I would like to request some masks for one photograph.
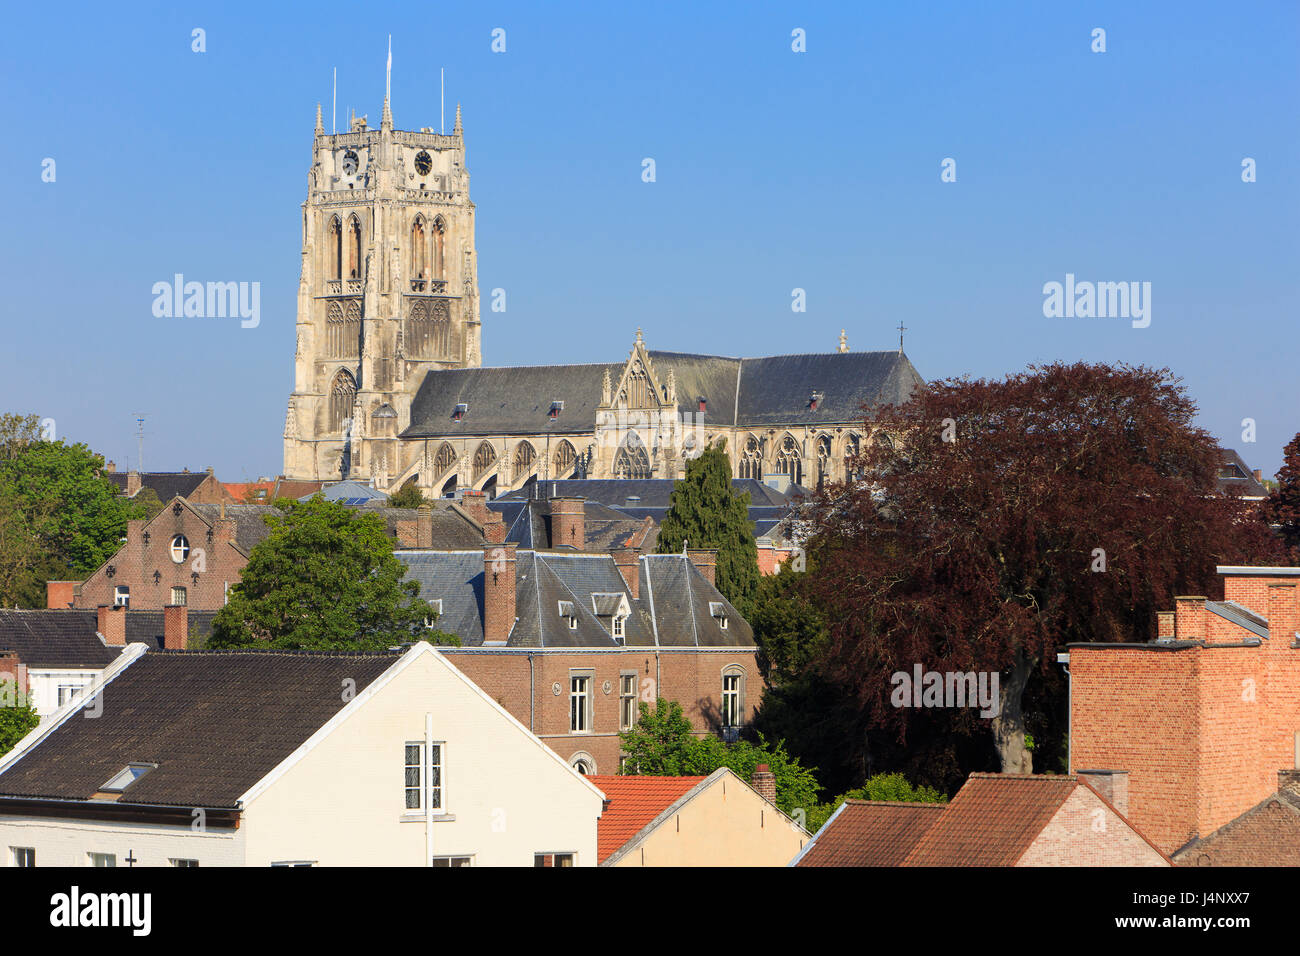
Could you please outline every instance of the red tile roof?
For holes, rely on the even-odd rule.
[[[1289,798],[1279,792],[1204,838],[1196,841],[1179,851],[1174,857],[1176,864],[1186,866],[1300,866],[1300,796]]]
[[[906,866],[1014,866],[1079,784],[1078,777],[976,773],[971,775],[953,799],[939,821],[922,836],[905,860]]]
[[[917,843],[938,821],[946,810],[948,804],[888,802],[849,800],[824,826],[797,865],[803,867],[847,867],[900,866]]]
[[[608,807],[598,820],[598,863],[602,863],[621,848],[648,824],[707,778],[703,776],[634,776],[592,775],[587,779],[607,796]]]

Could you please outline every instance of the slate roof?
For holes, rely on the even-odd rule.
[[[887,802],[858,800],[847,800],[825,824],[798,859],[796,865],[803,867],[835,867],[900,866],[920,840],[938,821],[947,808],[946,804]]]
[[[235,521],[235,545],[246,554],[250,552],[254,546],[269,537],[270,531],[264,520],[265,517],[283,514],[271,505],[227,504],[225,508],[226,517]],[[220,518],[222,505],[217,504],[189,504],[208,524],[214,524]]]
[[[432,550],[452,550],[480,548],[486,543],[480,526],[465,512],[448,500],[439,500],[431,506],[432,532]],[[378,502],[372,502],[361,509],[363,514],[378,514],[383,517],[390,535],[397,536],[399,522],[415,522],[418,517],[418,509],[407,509],[391,508]]]
[[[399,655],[256,651],[221,652],[157,651],[142,655],[102,687],[103,713],[95,720],[67,719],[0,774],[0,809],[6,797],[87,800],[130,762],[158,763],[122,793],[117,803],[222,808],[235,807],[238,799],[346,705],[339,691],[345,679],[353,679],[358,693],[396,662]]]
[[[588,780],[605,794],[608,804],[598,821],[598,864],[603,862],[629,842],[662,813],[687,795],[708,779],[704,776],[633,776],[589,775]]]
[[[489,503],[488,508],[501,514],[507,529],[505,540],[526,549],[546,549],[551,547],[551,505],[549,500],[519,499],[499,499]],[[644,526],[644,519],[593,501],[584,502],[584,551],[592,553],[607,552],[624,544],[629,538],[640,533]],[[640,539],[641,550],[653,550],[657,542],[657,527],[653,527],[647,535]]]
[[[139,474],[141,488],[152,488],[162,502],[168,502],[174,497],[189,497],[209,475],[205,470],[197,472],[166,472],[144,473]],[[104,475],[117,486],[122,494],[126,493],[128,473],[120,472]]]
[[[506,646],[548,648],[561,647],[753,647],[753,629],[684,555],[644,555],[639,561],[639,600],[634,600],[611,555],[565,551],[518,550],[516,554],[516,622]],[[464,646],[483,646],[483,550],[472,551],[397,551],[396,556],[409,566],[407,579],[420,583],[420,598],[442,601],[442,615],[435,626],[460,637]],[[595,595],[624,594],[631,612],[624,623],[624,644],[620,644],[610,635],[608,617],[598,617]],[[561,601],[572,603],[577,626],[572,629],[558,607]],[[724,607],[729,625],[724,629],[710,613],[711,603]]]
[[[1204,838],[1195,841],[1173,854],[1175,864],[1187,866],[1300,866],[1300,794],[1278,792]]]
[[[757,427],[772,424],[826,424],[859,420],[864,405],[871,409],[904,402],[924,382],[902,352],[839,352],[743,359],[650,350],[648,354],[661,383],[673,372],[680,414],[696,415],[698,398],[706,399],[706,420],[726,426]],[[458,432],[469,435],[583,434],[593,432],[605,371],[617,383],[626,363],[563,365],[436,370],[426,374],[411,407],[411,424],[402,434],[403,438],[441,437]],[[565,403],[559,419],[552,423],[548,414],[554,400]],[[459,403],[469,408],[462,421],[453,422],[452,414]],[[812,391],[823,394],[815,409],[809,408]]]
[[[596,502],[631,513],[639,509],[668,509],[675,479],[566,479],[541,482],[501,495],[493,504],[538,496],[551,497],[584,497],[589,503]],[[756,479],[731,479],[731,492],[738,496],[747,491],[751,494],[751,507],[788,507],[790,500],[788,496]],[[627,501],[632,496],[640,500],[631,504]]]
[[[318,491],[313,491],[297,498],[298,501],[310,501],[316,494],[320,494],[326,501],[341,501],[349,505],[361,505],[371,501],[387,502],[389,496],[367,484],[353,480],[346,480],[325,485]]]
[[[21,662],[29,668],[44,669],[103,669],[120,653],[121,648],[106,646],[96,633],[97,615],[95,611],[55,610],[0,610],[0,650],[16,651]]]
[[[1235,449],[1220,449],[1221,457],[1220,470],[1217,477],[1217,487],[1221,494],[1254,498],[1268,497],[1269,491],[1254,477],[1254,473]]]

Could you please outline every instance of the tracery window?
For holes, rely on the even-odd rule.
[[[489,442],[485,440],[478,447],[473,458],[473,480],[477,481],[495,462],[497,458],[495,450]]]
[[[615,456],[614,465],[614,477],[622,479],[647,479],[652,477],[650,461],[644,444],[636,432],[630,432],[623,442]]]
[[[536,452],[530,442],[523,441],[516,448],[513,460],[513,472],[516,477],[528,475],[533,469],[536,459]]]
[[[757,438],[751,435],[746,441],[740,460],[738,469],[740,478],[762,480],[762,452],[760,443]]]
[[[799,444],[793,437],[787,434],[782,440],[776,459],[776,471],[781,474],[788,475],[793,483],[802,485],[802,465]]]
[[[573,445],[568,440],[562,440],[554,453],[554,478],[561,479],[569,476],[574,467],[576,460],[576,452]]]
[[[355,400],[356,388],[355,378],[346,370],[341,370],[335,377],[330,397],[329,412],[329,432],[334,433],[340,433],[344,430],[345,424],[351,417]]]
[[[354,279],[361,278],[362,259],[361,248],[361,223],[354,214],[349,220],[348,229],[348,277]]]
[[[329,235],[327,247],[328,265],[328,277],[335,280],[341,279],[342,275],[343,252],[342,235],[342,225],[340,219],[335,215],[331,220],[329,228]]]
[[[433,468],[435,476],[439,476],[445,473],[454,466],[456,459],[456,455],[454,450],[450,443],[443,442],[435,458]]]

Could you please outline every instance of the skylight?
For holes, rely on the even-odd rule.
[[[155,768],[158,764],[148,763],[132,763],[111,778],[100,789],[104,792],[122,792],[147,772]]]

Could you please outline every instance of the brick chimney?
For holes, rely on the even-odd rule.
[[[1205,596],[1175,596],[1175,613],[1174,636],[1179,640],[1205,640],[1207,636]]]
[[[416,549],[431,549],[433,545],[433,526],[432,507],[426,503],[417,507],[416,528]]]
[[[110,460],[106,464],[104,469],[104,473],[108,475],[112,475],[116,473],[116,467],[115,462]]]
[[[1101,770],[1078,770],[1077,775],[1117,810],[1120,814],[1128,816],[1129,771]]]
[[[615,549],[610,553],[627,586],[633,600],[639,599],[639,552],[633,548],[625,546]]]
[[[170,650],[185,650],[188,642],[188,608],[183,605],[169,605],[164,608],[164,637],[163,648]]]
[[[585,499],[581,497],[557,497],[550,499],[551,511],[551,548],[569,547],[579,551],[585,550]]]
[[[775,805],[776,797],[776,781],[775,774],[771,772],[768,764],[758,764],[751,778],[751,786],[758,794],[771,804]]]
[[[106,644],[110,646],[126,646],[126,609],[121,607],[101,605],[97,610],[98,615],[97,624],[98,633],[104,638]]]
[[[686,554],[705,579],[712,585],[716,585],[716,563],[718,553],[717,549],[687,549]]]
[[[73,606],[79,581],[47,581],[47,609],[63,609]]]
[[[1293,581],[1284,583],[1270,583],[1267,587],[1267,612],[1270,640],[1270,649],[1274,654],[1287,653],[1294,655],[1294,645],[1298,642],[1297,633],[1300,628],[1300,616],[1297,612],[1297,585]]]
[[[507,531],[501,514],[488,507],[486,493],[480,490],[467,489],[463,493],[460,505],[467,514],[482,527],[485,539],[492,543],[501,543],[505,541]]]
[[[484,642],[504,642],[508,637],[516,617],[516,546],[513,542],[484,546]]]
[[[223,500],[220,504],[219,518],[214,522],[213,528],[214,536],[214,546],[223,543],[234,543],[236,535],[236,524],[233,517],[227,517],[226,504]]]
[[[128,497],[132,496],[140,490],[141,484],[141,478],[139,472],[134,470],[130,470],[127,475],[125,492]]]
[[[1175,611],[1159,611],[1157,614],[1157,639],[1162,639],[1164,640],[1173,639],[1175,635]]]

